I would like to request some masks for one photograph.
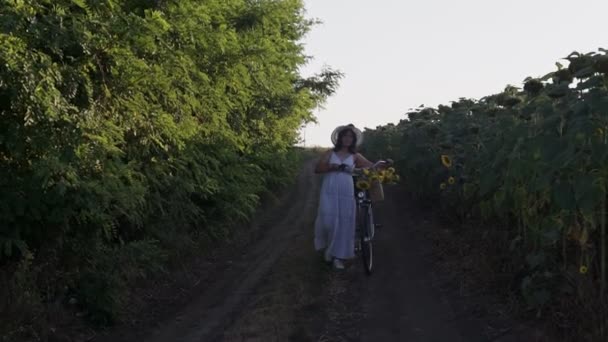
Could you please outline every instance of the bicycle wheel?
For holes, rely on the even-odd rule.
[[[369,215],[369,207],[362,207],[360,215],[360,234],[359,234],[361,249],[361,255],[365,271],[368,276],[372,273],[373,263],[373,252],[371,235],[371,231]]]

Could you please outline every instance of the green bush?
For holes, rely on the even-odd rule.
[[[296,160],[291,146],[296,142],[300,126],[315,119],[311,111],[333,92],[341,73],[329,70],[303,80],[297,70],[307,61],[299,41],[313,22],[304,18],[301,0],[212,0],[208,1],[178,0],[147,1],[135,0],[27,0],[0,2],[0,186],[0,266],[15,263],[27,255],[44,255],[55,250],[60,267],[74,278],[69,280],[97,321],[108,322],[120,311],[120,297],[129,281],[120,269],[139,270],[142,263],[162,264],[165,255],[179,249],[177,235],[223,239],[232,223],[249,218],[262,194],[292,178]],[[129,260],[131,253],[143,253]]]

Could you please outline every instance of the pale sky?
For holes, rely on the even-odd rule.
[[[346,74],[337,91],[327,102],[324,109],[314,111],[320,124],[310,124],[303,132],[307,146],[330,146],[330,134],[337,125],[352,123],[362,129],[399,121],[407,110],[422,104],[429,106],[448,103],[461,97],[478,98],[501,91],[508,83],[521,87],[526,76],[541,76],[556,69],[555,63],[573,51],[589,52],[608,47],[608,0],[420,0],[305,0],[308,18],[316,18],[324,23],[315,26],[305,39],[306,54],[315,57],[301,72],[305,76],[318,72],[325,64]]]

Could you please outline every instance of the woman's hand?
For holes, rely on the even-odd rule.
[[[346,164],[340,164],[338,168],[338,171],[347,173],[351,174],[354,168]]]
[[[391,159],[387,159],[385,160],[381,160],[375,163],[371,168],[375,169],[382,170],[386,169],[394,164],[393,160]]]

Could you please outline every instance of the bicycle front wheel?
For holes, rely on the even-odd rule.
[[[363,207],[361,211],[360,224],[361,231],[359,235],[361,248],[361,255],[363,263],[364,268],[367,275],[369,275],[372,273],[373,265],[373,251],[372,244],[370,220],[370,216],[369,207]]]

